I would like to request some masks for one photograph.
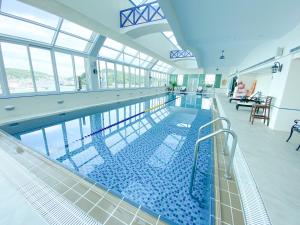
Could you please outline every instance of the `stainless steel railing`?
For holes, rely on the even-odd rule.
[[[227,125],[226,129],[230,130],[231,128],[231,124],[230,120],[224,117],[217,117],[217,118],[205,124],[199,128],[198,135],[198,139],[199,139],[201,134],[201,130],[210,125],[220,120],[221,120],[225,121]],[[225,142],[227,146],[228,138],[228,133],[226,133],[226,135]],[[227,155],[226,148],[226,146],[224,146],[223,149],[224,154]]]
[[[195,178],[195,174],[197,166],[199,151],[200,143],[204,141],[221,133],[226,133],[228,137],[229,133],[232,136],[233,140],[230,153],[229,160],[226,166],[225,177],[227,179],[231,179],[232,177],[232,167],[235,151],[237,143],[237,136],[235,132],[229,129],[221,129],[217,131],[207,135],[197,140],[195,145],[194,154],[194,160],[193,164],[192,173],[189,190],[189,191],[192,196],[192,192]],[[207,124],[205,124],[203,127],[207,126]],[[210,124],[214,122],[212,121],[211,121]]]

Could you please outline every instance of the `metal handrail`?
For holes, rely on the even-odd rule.
[[[194,183],[195,175],[195,171],[197,167],[198,156],[200,143],[203,141],[208,139],[221,133],[226,133],[231,135],[233,139],[232,145],[231,148],[229,160],[226,167],[225,176],[226,179],[231,179],[232,177],[232,165],[236,147],[237,143],[237,136],[235,132],[229,129],[221,129],[217,131],[203,137],[197,140],[195,145],[194,154],[194,159],[192,173],[189,190],[189,191],[192,196],[192,192]]]
[[[225,117],[217,117],[217,118],[201,126],[198,131],[198,139],[200,138],[201,130],[206,127],[220,120],[222,120],[226,122],[227,124],[227,125],[226,129],[230,130],[231,126],[231,124],[230,120]],[[228,132],[226,135],[225,141],[226,140],[225,142],[227,145],[228,141]],[[226,148],[225,146],[223,150],[224,154],[226,154],[227,156]]]

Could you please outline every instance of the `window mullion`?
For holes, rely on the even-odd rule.
[[[75,91],[79,89],[79,85],[77,81],[77,77],[76,72],[75,62],[74,55],[71,55],[72,61],[73,76],[75,87]]]
[[[34,88],[34,92],[37,92],[37,88],[34,74],[32,62],[30,50],[28,45],[25,47],[27,48],[27,52],[29,63],[30,71],[31,75]]]
[[[0,74],[3,74],[3,76],[0,76],[0,81],[2,89],[3,94],[4,96],[8,96],[10,94],[7,80],[6,72],[4,64],[2,51],[1,47],[1,43],[0,46]]]
[[[50,51],[51,55],[51,58],[53,70],[55,83],[56,88],[56,92],[60,93],[59,79],[58,76],[56,61],[54,51],[52,50]]]
[[[117,67],[115,62],[114,64],[114,73],[113,74],[114,76],[115,88],[117,88]]]
[[[105,76],[106,80],[105,78],[106,82],[106,88],[108,88],[108,81],[107,70],[108,72],[107,67],[107,63],[105,60]]]
[[[123,88],[125,88],[125,71],[123,63],[122,65],[122,78]]]

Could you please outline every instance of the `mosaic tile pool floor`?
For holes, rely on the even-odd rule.
[[[210,213],[214,211],[211,206],[212,188],[212,145],[211,141],[204,142],[201,149],[193,195],[197,198],[191,197],[188,191],[193,158],[194,145],[197,138],[198,128],[203,124],[211,120],[211,112],[208,105],[209,99],[203,99],[197,96],[186,95],[179,98],[165,106],[160,107],[112,127],[94,135],[81,139],[87,135],[145,110],[174,98],[174,96],[163,96],[132,104],[120,106],[91,115],[87,111],[85,116],[22,133],[15,134],[24,144],[55,160],[82,176],[90,179],[105,188],[135,204],[144,206],[146,211],[159,215],[167,222],[171,224],[209,224]]]

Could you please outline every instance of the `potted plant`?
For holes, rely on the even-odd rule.
[[[174,92],[175,88],[176,86],[177,88],[177,81],[170,81],[170,85],[173,92]]]

